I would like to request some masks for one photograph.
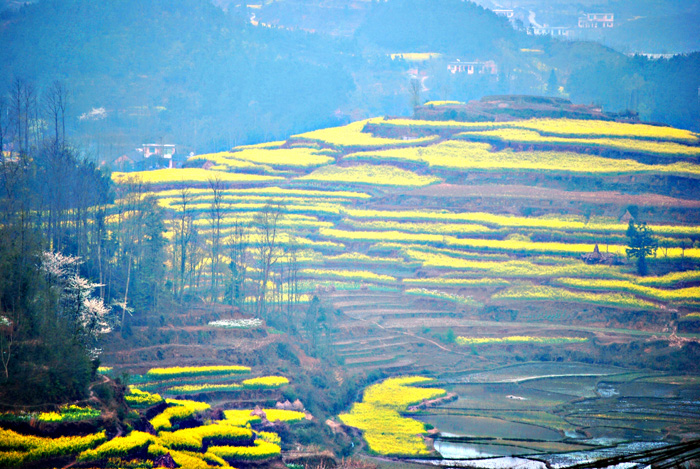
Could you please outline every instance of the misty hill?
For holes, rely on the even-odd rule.
[[[454,0],[357,2],[342,8],[339,2],[274,2],[256,9],[226,4],[227,12],[205,0],[101,2],[44,0],[5,14],[0,31],[0,90],[7,90],[14,77],[33,83],[39,94],[55,79],[64,81],[71,92],[68,125],[71,134],[84,140],[83,147],[111,162],[144,142],[176,143],[181,154],[225,149],[240,144],[281,138],[286,135],[377,115],[408,115],[412,112],[410,78],[418,75],[425,84],[419,99],[468,101],[495,94],[553,95],[584,104],[595,104],[609,111],[636,110],[642,119],[665,122],[684,128],[696,128],[700,114],[697,97],[699,54],[660,61],[629,57],[596,43],[564,42],[516,31],[503,19],[473,3]],[[306,32],[315,20],[308,12],[314,7],[339,17],[328,23],[326,33],[342,28],[354,37]],[[494,61],[494,74],[449,73],[448,64],[454,61]],[[430,52],[440,54],[417,63],[391,54]]]
[[[494,13],[470,2],[463,2],[459,0],[445,0],[438,2],[426,0],[408,0],[400,2],[394,1],[374,4],[365,21],[356,32],[356,36],[371,42],[381,47],[398,52],[402,51],[443,52],[455,55],[483,55],[488,49],[496,47],[498,41],[525,42],[524,34],[518,35],[505,18],[499,17]]]
[[[151,140],[176,136],[191,143],[194,148],[210,145],[216,138],[225,138],[229,144],[252,138],[271,138],[277,132],[288,133],[319,125],[328,121],[353,86],[348,74],[332,63],[314,62],[299,52],[311,41],[306,35],[269,31],[252,27],[234,15],[227,15],[206,0],[189,0],[181,2],[148,1],[94,2],[83,0],[63,1],[47,0],[24,8],[0,33],[2,74],[9,81],[14,76],[35,82],[40,86],[55,79],[65,80],[74,95],[73,111],[78,115],[103,106],[107,111],[106,127],[140,133],[140,138]],[[296,44],[296,51],[285,50],[286,42]]]

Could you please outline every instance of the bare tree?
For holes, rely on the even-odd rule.
[[[226,243],[230,260],[229,266],[231,278],[227,295],[233,305],[237,306],[240,310],[244,310],[246,297],[245,286],[245,282],[248,265],[248,251],[249,237],[244,223],[237,219],[234,222],[232,234],[226,239]]]
[[[36,121],[36,111],[37,107],[36,102],[36,91],[32,83],[26,83],[23,90],[24,136],[24,147],[26,152],[30,152],[30,140],[31,142],[30,129],[36,137],[37,129],[32,127],[33,121]]]
[[[193,213],[190,207],[194,198],[189,188],[185,187],[180,190],[176,210],[176,219],[174,220],[175,242],[174,257],[176,262],[173,263],[173,267],[177,266],[177,277],[174,283],[176,297],[181,300],[184,292],[188,254],[190,249],[190,245],[196,235]]]
[[[62,82],[58,81],[54,81],[50,87],[46,91],[43,97],[43,102],[45,111],[49,119],[53,122],[54,136],[54,144],[58,147],[62,147],[65,143],[65,119],[68,97],[68,90]]]
[[[253,223],[258,239],[256,240],[257,260],[260,271],[260,275],[256,300],[255,309],[256,315],[261,316],[266,315],[266,299],[268,283],[272,269],[279,259],[282,254],[278,246],[279,238],[279,224],[283,216],[283,206],[279,203],[268,203],[254,218]]]
[[[223,196],[224,184],[218,176],[209,180],[209,185],[213,196],[209,211],[209,216],[212,230],[211,235],[211,290],[210,294],[212,303],[218,299],[219,281],[222,237],[221,233],[222,223],[224,215]]]
[[[286,277],[287,289],[287,301],[286,322],[288,331],[294,322],[293,318],[299,302],[299,280],[298,276],[299,272],[298,254],[299,246],[295,237],[291,237],[286,250],[287,278]]]
[[[20,154],[24,153],[26,149],[23,145],[23,136],[22,132],[25,127],[24,123],[25,117],[23,106],[25,83],[22,79],[16,78],[11,85],[10,96],[10,102],[12,121],[14,132],[14,142],[16,149]]]

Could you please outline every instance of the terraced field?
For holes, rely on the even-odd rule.
[[[125,399],[134,414],[147,418],[150,432],[128,429],[108,438],[104,431],[91,435],[54,438],[21,433],[12,430],[0,429],[0,464],[4,467],[25,467],[29,464],[45,467],[58,458],[67,458],[98,467],[109,467],[119,459],[140,461],[140,465],[150,467],[167,453],[178,466],[192,468],[223,467],[280,459],[282,440],[278,433],[270,430],[312,418],[299,402],[295,409],[254,407],[263,402],[269,402],[271,396],[264,391],[281,388],[290,383],[286,377],[266,376],[239,380],[253,371],[248,367],[235,365],[231,366],[211,366],[152,368],[142,375],[133,376],[135,383],[129,387]],[[100,417],[100,413],[88,408],[70,407],[52,417],[53,422],[80,422],[84,424],[82,432],[90,428],[89,421]],[[230,400],[220,406],[235,408],[204,419],[203,415],[211,411],[212,395],[224,393],[240,393],[246,391],[249,402]],[[189,399],[164,399],[163,395],[190,394]],[[17,419],[16,414],[0,414],[3,419]],[[101,373],[111,374],[112,368],[102,368]],[[38,416],[28,415],[25,420],[34,421]],[[244,403],[253,404],[248,409]]]
[[[250,259],[265,243],[255,216],[272,204],[282,212],[274,250],[279,255],[268,281],[277,288],[266,304],[283,311],[293,294],[298,294],[296,329],[304,333],[303,314],[315,295],[328,312],[321,340],[326,344],[324,359],[360,377],[372,373],[421,375],[439,378],[437,385],[458,395],[457,400],[424,409],[416,417],[439,430],[433,446],[403,453],[384,440],[390,454],[441,455],[460,459],[537,454],[540,462],[555,453],[580,453],[639,440],[647,443],[672,442],[680,431],[700,437],[697,421],[683,415],[682,397],[697,392],[697,382],[670,388],[667,401],[652,405],[646,396],[632,399],[643,379],[660,378],[660,371],[635,370],[629,358],[644,349],[645,364],[679,360],[677,350],[695,346],[700,330],[692,328],[700,306],[700,172],[698,135],[688,131],[644,124],[546,119],[489,123],[387,119],[369,120],[295,136],[286,141],[193,157],[184,169],[113,175],[125,187],[141,178],[170,218],[168,240],[177,240],[184,189],[188,189],[187,213],[204,242],[202,258],[192,268],[200,282],[187,285],[193,295],[209,283],[211,262],[206,253],[215,227],[211,211],[216,198],[224,245],[232,245],[244,235]],[[105,361],[129,367],[154,366],[161,360],[218,363],[239,353],[253,354],[285,338],[270,332],[262,318],[251,318],[259,270],[252,264],[243,283],[248,296],[241,309],[194,317],[180,328],[208,334],[199,346],[170,344],[126,352],[109,351]],[[648,223],[660,245],[649,261],[651,275],[640,277],[626,255],[628,219]],[[173,396],[179,392],[234,393],[246,383],[214,378],[153,389]],[[209,324],[244,319],[261,321],[253,328]],[[545,372],[530,364],[519,369],[498,367],[539,361],[552,368]],[[299,285],[294,293],[286,285],[293,268]],[[654,383],[652,392],[662,392],[666,384]],[[587,368],[582,359],[604,364]],[[659,415],[645,424],[640,416]],[[634,414],[618,420],[620,411]],[[112,220],[118,220],[118,200]],[[224,255],[221,266],[232,261]]]

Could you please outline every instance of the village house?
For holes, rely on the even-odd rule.
[[[495,10],[491,10],[499,16],[503,16],[509,19],[513,18],[514,16],[514,10],[510,9],[493,9]]]
[[[146,167],[151,168],[166,167],[171,168],[175,167],[174,162],[174,157],[176,154],[176,147],[172,144],[143,144],[139,150],[142,154],[145,161],[146,159]]]
[[[610,28],[614,26],[614,13],[586,13],[578,18],[578,27],[583,29]]]
[[[546,25],[544,26],[532,26],[531,28],[532,34],[537,35],[547,35],[555,37],[569,37],[572,33],[572,29],[569,27],[551,27]]]
[[[496,75],[498,72],[498,68],[496,64],[493,60],[483,61],[479,61],[463,62],[458,59],[458,60],[451,62],[447,65],[448,70],[453,74],[461,73],[465,73],[469,75],[478,74],[485,74]]]
[[[142,149],[144,158],[149,158],[153,156],[169,159],[175,154],[175,145],[169,144],[143,144]]]

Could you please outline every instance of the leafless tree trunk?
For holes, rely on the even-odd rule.
[[[281,254],[278,248],[278,226],[283,214],[283,209],[282,205],[278,203],[274,204],[268,203],[254,218],[253,225],[256,229],[258,238],[257,243],[258,260],[260,271],[260,282],[258,288],[255,310],[256,314],[261,317],[266,316],[266,303],[267,286],[272,268],[276,264],[279,259]]]
[[[216,301],[218,298],[221,251],[221,226],[224,214],[223,199],[223,195],[224,185],[220,178],[217,177],[209,180],[209,185],[213,194],[213,198],[210,206],[209,215],[211,223],[212,232],[211,237],[211,291],[210,293],[212,302]]]
[[[67,106],[68,92],[64,84],[59,81],[54,81],[44,95],[43,99],[44,107],[49,119],[53,122],[54,132],[54,144],[61,149],[64,146],[65,138],[65,117]]]
[[[234,223],[232,235],[227,240],[227,244],[230,260],[229,266],[232,278],[230,283],[231,287],[230,296],[232,304],[236,306],[242,311],[244,311],[246,294],[245,289],[245,282],[248,265],[248,236],[245,225],[237,219]]]
[[[178,204],[176,208],[177,214],[175,224],[175,242],[176,244],[174,252],[176,260],[173,264],[173,267],[178,266],[177,278],[175,282],[175,295],[181,302],[184,293],[187,261],[188,257],[188,250],[195,235],[195,230],[192,212],[189,207],[192,203],[193,197],[190,189],[186,187],[180,190]]]
[[[30,134],[32,113],[36,107],[36,95],[34,86],[30,83],[26,83],[23,92],[23,100],[24,108],[23,112],[24,116],[24,147],[26,152],[29,152],[30,148]]]
[[[16,149],[20,154],[24,153],[26,149],[23,145],[23,141],[22,131],[25,127],[24,122],[23,103],[25,92],[25,82],[17,77],[11,86],[10,99],[12,116],[14,121],[13,123],[15,133],[14,138]]]
[[[295,238],[291,237],[286,253],[287,259],[287,312],[286,319],[287,329],[290,329],[292,324],[294,323],[294,317],[299,300],[299,295],[298,272],[299,268],[298,263],[298,245]]]

